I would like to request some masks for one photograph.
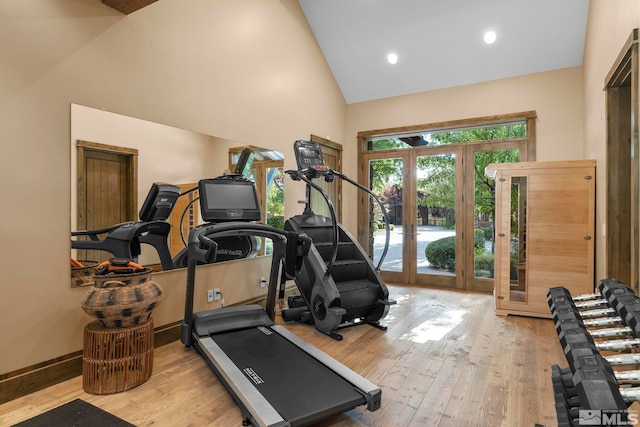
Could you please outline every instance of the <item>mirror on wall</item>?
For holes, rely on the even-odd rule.
[[[165,214],[170,226],[167,230],[156,228],[161,237],[151,236],[139,246],[138,263],[167,271],[167,256],[173,261],[183,249],[189,227],[202,223],[198,212],[197,191],[188,191],[197,187],[199,179],[215,177],[233,170],[240,154],[247,144],[151,122],[76,104],[71,104],[71,228],[73,236],[83,230],[99,230],[127,221],[138,221],[144,204],[150,219],[156,220]],[[255,181],[261,204],[262,221],[276,226],[284,214],[283,155],[277,151],[251,145],[253,156],[247,176]],[[108,252],[72,249],[71,258],[88,261],[103,261],[111,256]],[[170,212],[155,209],[154,202],[162,201],[167,194],[171,196],[175,191],[179,194]],[[169,255],[162,258],[153,242],[166,238]],[[262,244],[255,252],[255,256],[269,254],[268,245]],[[168,183],[169,187],[154,188],[154,183]],[[90,236],[74,236],[73,240],[81,239],[89,240]]]

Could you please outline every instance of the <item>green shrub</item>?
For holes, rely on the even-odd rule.
[[[282,229],[284,228],[284,217],[282,216],[272,216],[274,217],[267,218],[267,224],[275,228]]]
[[[450,269],[455,269],[455,236],[449,236],[429,243],[425,249],[425,256],[430,265],[435,268]]]
[[[516,265],[518,261],[518,254],[511,251],[510,256],[510,280],[517,280],[518,276],[518,271],[516,267]]]
[[[380,222],[376,222],[374,225],[375,229],[378,230],[386,230],[386,227],[384,221]],[[392,225],[390,222],[389,227],[390,231],[393,231],[395,227],[393,223]]]
[[[479,229],[475,229],[474,232],[474,247],[477,248],[482,248],[484,247],[485,239],[483,230]]]
[[[446,229],[454,229],[455,227],[455,220],[452,220],[448,218],[446,218],[441,222],[440,226]]]
[[[489,240],[489,241],[493,240],[494,236],[493,231],[493,227],[489,226],[487,227],[482,228],[482,232],[483,230],[485,240]]]
[[[481,270],[491,271],[491,277],[493,277],[494,265],[494,254],[484,254],[482,255],[478,255],[474,257],[474,268],[476,271]]]

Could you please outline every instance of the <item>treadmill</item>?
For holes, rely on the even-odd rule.
[[[252,222],[260,219],[260,213],[255,187],[252,182],[236,175],[228,175],[212,179],[201,180],[199,184],[201,213],[207,223],[191,230],[189,237],[185,314],[181,327],[181,342],[187,347],[192,346],[201,354],[241,409],[244,425],[267,426],[305,426],[363,405],[370,411],[379,410],[381,402],[381,389],[331,357],[274,322],[276,293],[281,274],[293,277],[311,247],[311,241],[306,235]],[[258,236],[272,239],[273,251],[267,295],[266,310],[258,305],[227,307],[193,313],[196,266],[199,261],[208,263],[215,260],[217,246],[213,238],[225,236]]]

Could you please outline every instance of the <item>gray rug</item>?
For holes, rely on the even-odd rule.
[[[135,427],[135,426],[103,410],[80,399],[76,399],[39,415],[14,425],[13,427],[113,427]]]

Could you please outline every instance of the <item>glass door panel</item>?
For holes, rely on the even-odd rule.
[[[526,302],[527,291],[526,286],[526,234],[527,176],[515,176],[511,178],[511,201],[510,216],[511,220],[510,237],[510,284],[509,301],[514,302]]]
[[[390,232],[389,247],[380,269],[385,280],[391,280],[406,281],[406,254],[405,241],[409,230],[405,226],[405,207],[403,203],[404,175],[405,161],[401,156],[394,158],[375,159],[369,161],[369,188],[379,197],[387,212],[390,225]],[[370,212],[369,222],[370,236],[372,243],[373,265],[377,266],[383,253],[386,236],[384,218],[378,204],[370,200],[369,206]]]
[[[473,233],[473,248],[466,252],[472,257],[469,267],[473,273],[465,285],[466,289],[487,290],[493,290],[495,247],[495,181],[486,176],[485,169],[489,164],[500,163],[515,163],[519,161],[520,154],[518,148],[504,148],[506,149],[475,151],[473,155],[473,171],[468,172],[474,176],[473,187],[473,204],[467,215],[469,219],[468,233]]]
[[[492,163],[517,163],[520,157],[518,148],[511,149],[479,151],[474,153],[474,174],[473,199],[474,203],[473,212],[473,279],[493,279],[493,273],[495,250],[495,208],[496,198],[495,181],[485,176],[485,168]],[[492,289],[493,283],[488,285]],[[482,289],[482,285],[475,287]]]
[[[265,223],[272,226],[280,229],[284,228],[284,167],[268,167],[266,170],[266,192],[265,197],[266,201],[265,212]]]
[[[456,210],[457,200],[456,177],[456,154],[451,152],[429,155],[420,155],[415,157],[415,205],[409,231],[410,245],[413,249],[412,254],[412,274],[416,277],[416,281],[425,284],[455,287],[456,268],[458,256],[456,230]]]
[[[284,229],[284,168],[280,166],[276,167],[267,167],[265,170],[265,195],[264,193],[265,206],[263,210],[264,217],[263,222],[276,228]],[[273,240],[262,237],[261,240],[263,244],[259,253],[269,255],[273,254]]]

